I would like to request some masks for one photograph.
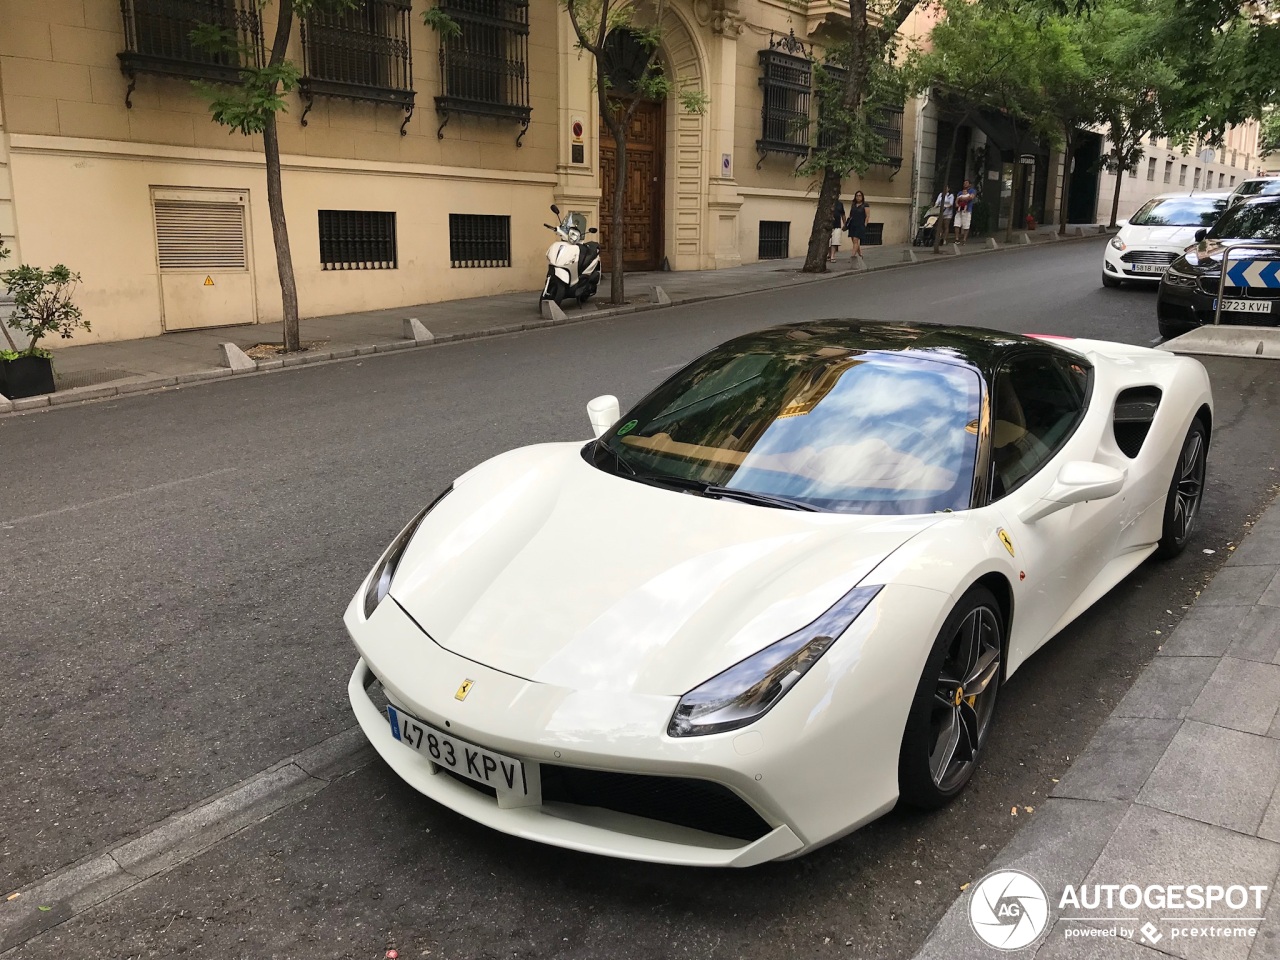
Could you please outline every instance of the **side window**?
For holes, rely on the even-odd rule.
[[[992,500],[1003,497],[1040,469],[1066,441],[1083,415],[1089,380],[1088,368],[1084,364],[1049,356],[1031,356],[1012,361],[998,375],[994,390],[992,442]]]

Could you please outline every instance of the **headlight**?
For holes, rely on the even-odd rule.
[[[453,489],[451,485],[408,523],[387,548],[369,576],[364,596],[363,615],[366,620],[370,618],[380,603],[387,596],[398,565],[406,549],[424,518]]]
[[[668,735],[675,737],[704,735],[736,729],[752,723],[769,711],[841,635],[881,590],[881,586],[854,588],[814,622],[729,668],[683,696],[678,704],[668,727]]]
[[[1166,269],[1164,276],[1164,281],[1169,284],[1174,286],[1191,287],[1196,285],[1197,278],[1194,274],[1190,274],[1177,270],[1171,266]]]
[[[1123,251],[1127,249],[1127,245],[1117,236],[1109,241],[1111,247],[1119,251]]]

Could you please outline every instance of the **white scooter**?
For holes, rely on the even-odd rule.
[[[585,304],[597,291],[602,272],[599,243],[584,242],[581,230],[570,215],[566,215],[557,226],[543,224],[555,232],[558,239],[551,244],[547,251],[548,265],[546,279],[539,301],[554,301],[558,306],[565,300],[575,297],[580,305]],[[549,208],[557,216],[561,216],[558,207],[554,204]],[[598,231],[593,226],[586,233],[595,235]]]

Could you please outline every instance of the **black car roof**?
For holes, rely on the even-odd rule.
[[[1088,364],[1079,354],[1066,350],[1050,341],[991,329],[928,323],[881,321],[857,319],[824,319],[776,326],[736,338],[728,342],[739,348],[750,346],[766,350],[795,346],[797,340],[807,340],[814,348],[833,348],[882,353],[894,353],[962,365],[975,369],[989,381],[999,366],[1011,355],[1033,349],[1039,352],[1051,352],[1077,363]]]

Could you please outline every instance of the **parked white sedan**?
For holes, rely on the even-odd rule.
[[[1104,287],[1118,287],[1124,282],[1157,284],[1169,264],[1180,257],[1188,246],[1194,242],[1196,231],[1212,227],[1227,206],[1228,192],[1203,192],[1192,194],[1179,193],[1159,195],[1149,200],[1128,220],[1123,222],[1118,234],[1110,240],[1104,249],[1102,283]]]
[[[823,321],[776,327],[732,340],[688,364],[623,415],[611,396],[589,404],[596,440],[534,445],[505,453],[462,475],[394,539],[351,601],[344,622],[360,654],[347,691],[359,724],[385,761],[412,787],[466,817],[517,836],[592,853],[688,865],[741,866],[796,856],[847,833],[903,801],[925,808],[942,806],[964,789],[983,753],[1001,685],[1031,654],[1151,555],[1173,556],[1187,544],[1199,512],[1212,419],[1209,381],[1198,361],[1140,347],[924,325]]]

